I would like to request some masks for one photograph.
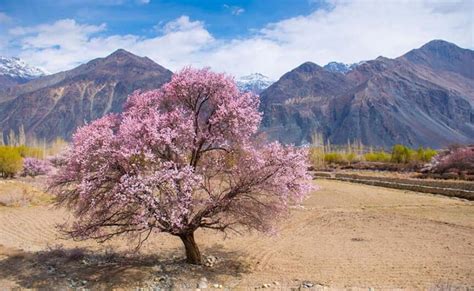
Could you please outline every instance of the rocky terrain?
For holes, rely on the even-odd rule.
[[[124,102],[129,94],[137,89],[146,90],[158,88],[171,78],[172,72],[157,64],[148,58],[134,55],[124,50],[118,50],[108,57],[96,59],[71,70],[38,78],[27,83],[9,88],[0,96],[0,127],[5,133],[10,129],[18,130],[19,126],[24,125],[27,136],[34,136],[51,140],[58,137],[70,138],[76,128],[107,113],[120,111]]]
[[[296,144],[310,143],[312,134],[316,132],[322,133],[326,139],[335,144],[344,144],[348,141],[359,140],[368,145],[389,147],[398,143],[415,147],[420,146],[442,147],[454,143],[474,143],[474,52],[444,41],[435,40],[396,59],[380,57],[374,60],[364,62],[343,73],[307,62],[282,76],[278,81],[261,93],[261,109],[264,113],[263,129],[271,139]]]

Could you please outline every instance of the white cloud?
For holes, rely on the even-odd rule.
[[[11,17],[9,17],[6,13],[2,12],[0,12],[0,24],[9,23],[11,21]]]
[[[243,7],[235,6],[231,6],[227,4],[225,4],[222,6],[226,9],[230,10],[231,14],[237,16],[245,12],[245,9],[241,8]]]
[[[190,21],[189,17],[184,15],[172,21],[165,24],[163,28],[163,32],[166,34],[174,32],[182,31],[186,31],[203,28],[204,26],[203,22],[199,21]]]
[[[239,7],[234,7],[236,8],[232,9],[232,14],[235,15],[239,15],[243,13],[244,12],[246,11],[244,9]]]
[[[391,1],[333,1],[334,9],[317,11],[305,17],[297,17],[269,25],[262,31],[263,37],[278,43],[287,51],[294,52],[299,51],[297,55],[303,55],[308,59],[324,63],[333,60],[348,62],[374,58],[380,55],[391,57],[396,57],[412,48],[417,47],[433,39],[445,39],[466,47],[473,47],[472,36],[472,10],[465,10],[460,7],[449,12],[439,13],[435,9],[442,2],[405,0]],[[467,3],[474,3],[469,1],[463,1]]]
[[[79,24],[75,21],[70,19],[60,20],[52,24],[29,27],[18,27],[10,30],[10,34],[19,37],[22,49],[19,55],[24,60],[49,72],[56,72],[72,68],[91,59],[108,55],[119,48],[123,48],[139,55],[151,57],[164,66],[173,69],[190,64],[189,59],[182,56],[190,56],[214,41],[213,37],[204,28],[202,22],[189,20],[186,15],[166,24],[163,29],[163,34],[152,38],[144,38],[134,35],[122,35],[102,36],[97,34],[106,30],[106,24],[96,26]]]
[[[73,20],[61,20],[51,24],[32,27],[19,27],[9,31],[21,45],[20,57],[51,72],[72,68],[78,64],[97,57],[102,57],[119,48],[123,48],[139,55],[150,57],[163,66],[176,70],[185,65],[208,66],[220,71],[224,71],[237,75],[259,72],[275,78],[306,61],[312,61],[322,65],[330,61],[356,62],[360,60],[373,59],[380,55],[396,57],[433,39],[444,39],[465,47],[473,48],[473,2],[469,0],[453,2],[439,1],[388,0],[384,1],[368,0],[352,1],[342,0],[328,0],[325,6],[330,8],[317,10],[306,16],[300,16],[269,24],[251,36],[243,39],[225,40],[216,39],[205,27],[204,22],[191,20],[185,15],[159,27],[157,36],[146,38],[135,35],[120,35],[104,36],[106,29],[105,24],[96,26],[77,23]]]

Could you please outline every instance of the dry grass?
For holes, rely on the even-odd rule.
[[[15,207],[34,206],[43,205],[51,203],[53,199],[52,195],[48,194],[41,190],[40,181],[34,184],[24,179],[22,180],[13,179],[9,180],[0,180],[0,206],[7,207]]]

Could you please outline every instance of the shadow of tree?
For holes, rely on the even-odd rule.
[[[0,277],[14,282],[22,288],[52,289],[63,288],[77,288],[81,287],[101,290],[122,287],[181,288],[195,288],[200,278],[205,277],[211,282],[216,282],[223,276],[231,276],[238,280],[242,274],[249,272],[251,268],[238,260],[240,253],[224,251],[218,244],[206,249],[207,253],[211,253],[220,259],[212,267],[206,266],[199,266],[187,264],[182,256],[182,250],[178,248],[165,256],[141,254],[121,253],[110,250],[92,252],[91,250],[80,248],[67,249],[60,247],[50,248],[44,251],[34,252],[14,251],[4,259],[0,261]]]

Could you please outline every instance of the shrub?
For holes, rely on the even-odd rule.
[[[390,162],[391,160],[391,155],[383,151],[379,151],[381,152],[375,152],[367,153],[364,155],[364,159],[369,162]]]
[[[351,153],[347,153],[345,156],[345,160],[350,164],[356,162],[358,162],[360,160],[357,154],[352,152]]]
[[[393,147],[392,152],[391,161],[395,163],[408,163],[414,160],[414,157],[416,153],[415,151],[405,146],[401,145],[398,144]]]
[[[419,147],[416,153],[416,159],[421,162],[426,162],[424,163],[430,162],[433,157],[437,154],[437,151],[430,148],[429,147],[427,148]]]
[[[21,174],[23,176],[28,176],[35,177],[39,175],[44,175],[48,173],[51,169],[51,166],[49,162],[45,160],[42,160],[28,157],[23,159],[23,170]]]
[[[332,152],[334,153],[326,153],[324,156],[324,161],[329,164],[345,164],[346,162],[342,154]]]
[[[0,146],[0,176],[4,178],[8,178],[13,177],[21,170],[22,166],[22,158],[18,150],[13,147],[7,146]]]
[[[60,152],[54,155],[47,158],[49,162],[53,167],[57,167],[58,168],[65,165],[67,162],[67,156],[68,152],[67,149],[65,149]]]
[[[317,169],[325,166],[324,153],[324,149],[320,147],[311,147],[308,152],[309,154],[309,159],[313,168]]]
[[[467,174],[474,173],[474,146],[466,146],[464,147],[456,147],[440,153],[433,159],[430,167],[432,172],[439,173],[455,172],[458,173],[464,170]]]
[[[23,145],[16,147],[16,148],[19,153],[23,158],[30,157],[38,159],[42,158],[44,155],[44,150],[40,148],[34,147],[29,147],[25,145]]]

